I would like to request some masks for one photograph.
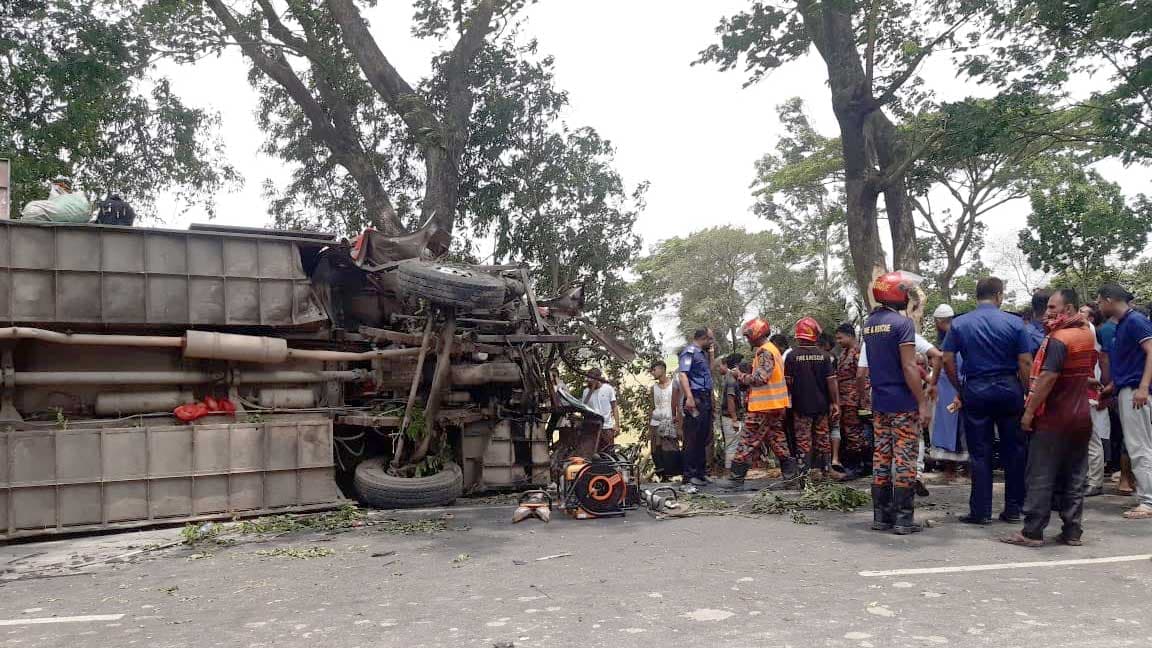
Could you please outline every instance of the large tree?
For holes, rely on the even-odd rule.
[[[923,98],[916,73],[927,56],[940,49],[956,49],[979,37],[977,21],[987,3],[982,0],[944,0],[928,3],[905,0],[810,0],[770,1],[754,0],[748,10],[722,21],[717,30],[721,42],[702,51],[699,62],[715,62],[727,71],[743,62],[753,84],[773,70],[800,58],[814,48],[826,66],[833,110],[839,126],[844,172],[848,227],[854,276],[862,294],[873,277],[887,267],[877,225],[879,196],[883,195],[893,242],[893,264],[901,269],[918,270],[919,262],[912,212],[907,199],[906,173],[926,143],[910,141],[901,134],[886,109],[896,116],[915,108]]]
[[[276,92],[262,107],[263,118],[281,125],[270,147],[311,163],[294,181],[315,188],[337,166],[361,200],[363,220],[390,235],[405,231],[404,210],[418,210],[420,221],[432,220],[440,232],[432,249],[445,252],[459,211],[465,159],[475,114],[476,89],[482,82],[476,73],[478,57],[493,45],[494,32],[525,4],[524,0],[417,0],[413,35],[445,42],[447,47],[433,60],[434,77],[422,84],[405,77],[391,62],[353,0],[289,1],[253,0],[236,5],[219,0],[151,0],[145,14],[169,36],[170,51],[187,62],[226,47],[238,46],[250,63],[258,85]],[[413,159],[384,153],[378,146],[381,142],[401,143],[413,150]],[[419,187],[419,202],[412,205],[410,189]],[[409,167],[414,158],[419,161],[419,174]]]
[[[216,116],[183,103],[153,68],[153,40],[134,12],[134,3],[124,1],[16,0],[0,3],[0,157],[12,158],[12,206],[14,211],[27,201],[44,197],[48,181],[57,175],[71,176],[80,189],[94,197],[117,190],[147,216],[159,191],[171,191],[186,200],[211,206],[214,193],[237,179],[234,170],[221,162],[221,146],[215,136]]]

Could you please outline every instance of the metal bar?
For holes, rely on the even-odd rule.
[[[62,371],[58,372],[18,372],[13,374],[14,385],[23,386],[50,385],[94,385],[107,384],[130,385],[155,384],[160,385],[179,385],[223,382],[227,376],[225,372],[165,371],[149,372],[145,371]],[[351,382],[362,380],[368,377],[368,372],[361,370],[327,371],[294,371],[286,370],[265,372],[249,371],[237,371],[237,382],[250,384],[261,383],[317,383],[332,380]]]

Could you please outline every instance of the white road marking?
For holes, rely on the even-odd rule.
[[[873,577],[954,573],[1047,567],[1101,564],[1146,561],[1152,560],[1152,554],[1135,555],[1101,558],[1030,562],[1021,562],[994,564],[905,569],[874,571],[862,571],[857,574],[863,577]]]
[[[0,620],[0,626],[36,625],[42,624],[72,623],[118,621],[123,618],[126,614],[109,614],[107,615],[94,615],[62,617],[47,617],[18,619]]]

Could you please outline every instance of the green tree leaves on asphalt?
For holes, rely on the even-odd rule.
[[[1152,207],[1143,195],[1135,206],[1129,205],[1119,186],[1106,180],[1094,170],[1085,171],[1073,161],[1065,160],[1052,169],[1045,183],[1031,193],[1032,212],[1028,218],[1028,229],[1020,231],[1019,244],[1034,268],[1061,275],[1076,288],[1088,290],[1098,283],[1109,261],[1127,262],[1132,260],[1145,249],[1149,231],[1152,227]]]
[[[13,188],[12,205],[14,211],[30,200],[44,198],[48,181],[56,175],[72,176],[79,188],[94,197],[117,190],[146,216],[160,191],[174,191],[179,198],[211,207],[214,193],[238,180],[234,170],[222,162],[221,145],[215,137],[216,115],[187,106],[174,94],[167,80],[154,74],[151,37],[134,12],[134,3],[115,1],[97,3],[66,0],[16,0],[0,4],[0,157],[12,157]]]

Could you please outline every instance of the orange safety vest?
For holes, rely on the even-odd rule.
[[[750,387],[748,399],[748,412],[759,412],[786,409],[791,406],[784,370],[784,361],[778,348],[772,342],[766,342],[758,349],[771,354],[774,360],[774,365],[767,385]],[[755,355],[753,362],[754,372],[762,365],[762,356],[758,351]]]

